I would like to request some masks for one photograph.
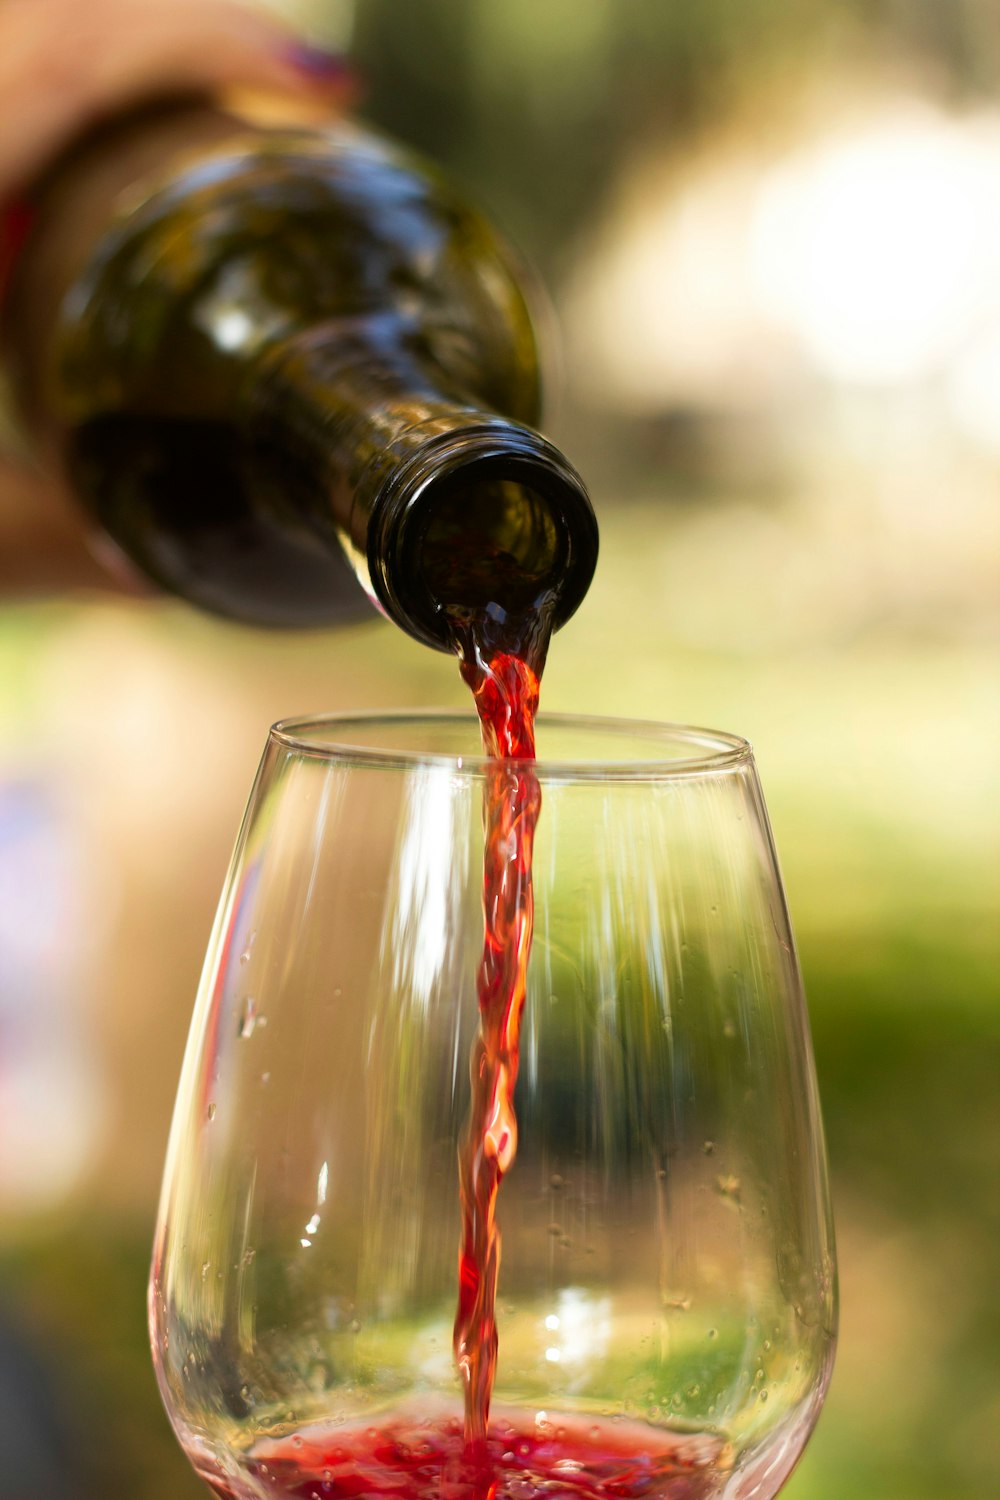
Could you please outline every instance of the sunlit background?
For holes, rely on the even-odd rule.
[[[549,430],[591,482],[602,528],[603,556],[586,606],[553,646],[543,694],[546,708],[698,721],[748,734],[758,751],[806,976],[832,1165],[842,1270],[842,1345],[826,1413],[787,1494],[791,1500],[983,1500],[998,1480],[995,1309],[998,885],[998,569],[1000,537],[1000,34],[995,0],[433,0],[323,0],[283,8],[354,56],[367,84],[363,114],[442,160],[536,262],[555,310]],[[175,1500],[200,1493],[159,1409],[144,1336],[144,1281],[167,1127],[193,995],[224,868],[269,722],[292,711],[464,703],[455,668],[380,622],[334,635],[267,636],[199,618],[182,606],[90,596],[0,606],[0,1496],[40,1497],[65,1453],[80,1496]],[[42,1423],[33,1476],[7,1458],[32,1421]]]

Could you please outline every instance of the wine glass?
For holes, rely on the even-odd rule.
[[[750,747],[732,735],[675,726],[541,716],[536,773],[542,796],[534,849],[534,926],[516,1093],[519,1153],[500,1190],[499,1360],[483,1469],[465,1466],[461,1391],[452,1353],[460,1224],[457,1159],[469,1108],[469,1059],[477,1034],[476,974],[483,944],[483,793],[490,773],[472,716],[404,714],[287,722],[272,729],[227,877],[197,1000],[170,1141],[148,1299],[155,1366],[169,1416],[195,1468],[220,1497],[530,1497],[543,1492],[598,1497],[772,1497],[786,1480],[818,1418],[835,1346],[835,1266],[823,1147],[806,1013],[774,848]]]

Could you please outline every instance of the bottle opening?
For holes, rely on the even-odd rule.
[[[473,422],[461,411],[452,422],[405,433],[410,455],[400,460],[372,503],[366,554],[373,591],[387,613],[412,635],[441,650],[454,650],[454,624],[487,614],[498,623],[518,615],[525,624],[533,611],[543,613],[550,629],[562,626],[581,602],[593,576],[598,550],[597,524],[584,484],[562,455],[537,433],[500,417],[483,417]]]
[[[425,491],[425,522],[415,548],[417,570],[435,608],[451,615],[485,611],[491,605],[508,613],[520,613],[538,605],[539,599],[555,591],[565,571],[569,541],[548,499],[533,485],[506,472],[502,459],[476,461]]]

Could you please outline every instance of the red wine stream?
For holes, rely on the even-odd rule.
[[[517,1133],[514,1098],[519,1062],[519,1040],[533,927],[532,850],[542,794],[534,770],[534,722],[550,625],[548,615],[534,614],[530,628],[518,632],[515,649],[490,649],[475,625],[456,633],[464,680],[471,687],[482,725],[484,746],[491,762],[484,793],[483,948],[477,976],[479,1027],[470,1056],[470,1110],[459,1152],[459,1189],[462,1219],[454,1354],[465,1392],[465,1441],[474,1451],[485,1443],[497,1357],[496,1294],[500,1260],[500,1233],[496,1222],[497,1192],[516,1155]]]

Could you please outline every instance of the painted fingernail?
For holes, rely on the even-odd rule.
[[[298,41],[289,48],[286,55],[290,64],[300,72],[321,81],[336,82],[354,80],[355,74],[347,60],[342,54],[326,50],[321,47]]]

